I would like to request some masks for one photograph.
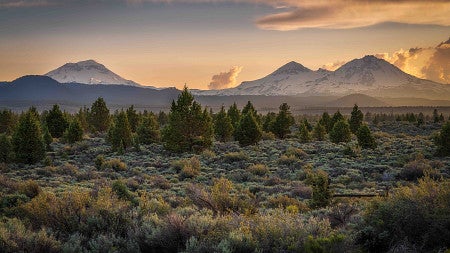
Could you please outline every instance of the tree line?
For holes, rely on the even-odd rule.
[[[83,140],[84,133],[89,132],[93,133],[104,134],[113,151],[122,153],[132,147],[162,142],[167,150],[174,152],[199,152],[212,146],[214,139],[221,142],[236,141],[242,146],[255,145],[264,138],[277,138],[282,139],[295,137],[301,142],[329,140],[334,143],[349,142],[354,134],[357,138],[358,144],[362,148],[376,148],[377,143],[369,127],[364,121],[364,113],[355,105],[348,120],[338,111],[331,115],[327,111],[323,113],[318,121],[313,125],[305,118],[297,125],[287,103],[280,104],[278,113],[270,112],[265,115],[259,114],[250,100],[241,111],[235,103],[226,110],[224,106],[216,113],[200,105],[185,86],[177,100],[172,102],[169,114],[162,111],[157,114],[147,111],[137,112],[133,105],[125,110],[115,111],[112,115],[103,98],[98,98],[90,108],[84,107],[73,115],[62,111],[58,105],[54,105],[51,110],[39,114],[34,106],[19,115],[7,110],[0,111],[0,162],[14,162],[31,164],[41,161],[45,156],[46,152],[51,150],[51,143],[56,139],[72,144]],[[450,155],[450,123],[448,122],[442,126],[441,133],[435,136],[435,142],[438,147],[438,155]],[[433,116],[434,122],[442,122],[443,116],[438,114],[435,109]],[[407,114],[403,117],[412,119],[415,114]],[[371,117],[375,120],[377,116]]]

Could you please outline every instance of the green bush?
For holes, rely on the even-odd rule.
[[[374,137],[371,132],[368,126],[366,125],[362,125],[356,133],[358,141],[358,144],[364,149],[372,149],[376,148],[377,144]]]
[[[450,154],[450,121],[447,121],[442,127],[439,134],[435,137],[434,142],[437,147],[437,155],[442,156],[449,156]]]
[[[349,125],[346,120],[338,120],[334,125],[329,134],[330,136],[330,140],[335,143],[345,142],[349,142],[351,139],[351,133]]]

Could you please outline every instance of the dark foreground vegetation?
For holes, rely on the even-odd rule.
[[[356,105],[350,115],[343,115],[339,112],[314,116],[291,115],[288,104],[282,104],[278,113],[259,114],[250,101],[242,110],[235,105],[214,113],[197,103],[186,89],[171,106],[171,113],[138,112],[132,107],[111,114],[103,98],[73,115],[63,112],[56,104],[52,110],[39,113],[33,108],[19,115],[6,110],[0,112],[0,252],[448,252],[450,245],[450,121],[436,110],[433,115],[413,114],[363,114]]]

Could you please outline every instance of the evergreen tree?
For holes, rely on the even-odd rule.
[[[257,112],[255,108],[251,102],[252,101],[248,101],[248,102],[245,107],[244,107],[242,111],[242,115],[249,113],[247,112],[252,112],[254,115],[255,117],[257,114]]]
[[[160,111],[158,114],[158,122],[161,127],[166,125],[168,122],[169,118],[167,114],[164,111]]]
[[[309,132],[311,132],[313,129],[312,125],[310,124],[307,118],[304,118],[302,122],[302,124],[304,124]]]
[[[263,131],[267,132],[271,132],[273,128],[273,125],[277,116],[277,114],[273,112],[268,112],[263,118],[263,122],[262,127]]]
[[[55,104],[51,110],[48,113],[45,118],[45,122],[52,137],[54,138],[58,138],[62,137],[64,133],[68,126],[68,123],[66,118],[63,113],[60,109],[58,105]]]
[[[215,135],[217,139],[218,140],[222,142],[226,142],[231,140],[233,135],[234,130],[233,127],[231,120],[228,116],[223,106],[222,106],[220,111],[219,112],[216,116],[214,129],[215,131]]]
[[[33,164],[40,161],[44,158],[45,154],[45,146],[37,113],[36,109],[30,108],[31,109],[20,117],[19,123],[13,135],[12,142],[13,146],[13,150],[15,154],[15,158],[17,162],[29,164]]]
[[[330,179],[328,174],[325,171],[319,170],[316,172],[308,172],[306,180],[308,184],[312,186],[312,196],[310,204],[311,208],[320,208],[325,207],[329,205],[332,199],[332,192],[330,188]]]
[[[102,132],[104,132],[108,130],[110,122],[110,112],[106,105],[104,99],[100,97],[92,104],[90,112],[89,119],[90,124],[92,127],[93,131]]]
[[[88,119],[89,117],[89,109],[84,106],[83,108],[80,108],[78,112],[75,116],[77,118],[81,125],[84,131],[88,131],[89,127]]]
[[[439,115],[437,109],[434,109],[433,112],[433,119],[434,123],[438,123],[439,121]]]
[[[306,125],[302,123],[302,124],[299,125],[299,132],[298,137],[300,142],[302,143],[306,143],[310,141],[311,141],[311,136]]]
[[[0,112],[0,133],[4,133],[8,135],[11,135],[13,132],[17,124],[17,118],[15,114],[10,110],[3,110],[1,111]]]
[[[137,132],[139,143],[147,145],[154,143],[159,142],[161,138],[161,132],[160,134],[159,124],[156,119],[156,117],[153,113],[149,113],[145,115],[144,115],[137,129]]]
[[[235,135],[236,140],[241,144],[239,145],[245,146],[252,145],[258,143],[262,138],[262,130],[260,125],[257,121],[254,114],[252,111],[248,111],[248,113],[244,114],[236,130],[236,137]]]
[[[126,111],[128,119],[132,132],[135,133],[139,124],[140,117],[136,110],[134,109],[134,105],[131,105]]]
[[[333,126],[332,124],[332,120],[330,116],[327,112],[324,112],[322,115],[321,119],[319,121],[320,124],[325,127],[327,133],[329,133],[331,130]]]
[[[127,115],[124,111],[120,111],[114,118],[114,121],[109,130],[108,135],[108,141],[111,145],[113,150],[121,153],[127,149],[132,146],[132,133],[130,125],[128,121]]]
[[[7,163],[11,162],[13,154],[12,153],[12,146],[10,137],[3,133],[1,134],[0,135],[0,163]]]
[[[51,146],[49,145],[53,142],[53,138],[50,133],[47,126],[45,124],[43,125],[42,126],[42,130],[44,143],[47,151],[49,151],[51,150]]]
[[[241,117],[241,113],[236,104],[237,103],[232,103],[234,104],[230,106],[227,112],[228,116],[230,119],[233,126],[234,131],[236,130],[240,121]]]
[[[344,142],[349,142],[351,139],[351,131],[348,122],[345,120],[340,120],[334,124],[333,128],[330,133],[330,140],[335,143]]]
[[[69,125],[69,126],[65,133],[65,138],[68,143],[72,144],[83,140],[83,129],[81,124],[77,118],[74,118]]]
[[[177,102],[173,101],[172,104],[168,123],[163,130],[163,139],[166,149],[177,152],[199,151],[209,147],[212,145],[213,125],[211,117],[206,109],[202,112],[201,105],[194,100],[194,98],[187,88],[186,86],[178,97]]]
[[[326,129],[319,121],[315,126],[313,130],[313,138],[317,140],[317,141],[321,141],[325,140],[326,130]]]
[[[417,119],[417,125],[420,126],[424,124],[425,120],[424,114],[421,112],[420,112]]]
[[[444,122],[445,120],[445,119],[442,113],[441,113],[439,117],[439,122]]]
[[[283,139],[291,132],[290,128],[294,122],[294,119],[291,114],[289,105],[287,103],[283,103],[279,108],[279,112],[272,127],[272,131],[278,138]]]
[[[440,156],[450,156],[450,121],[447,121],[442,127],[439,134],[435,137],[434,142],[437,147],[437,154]]]
[[[333,116],[331,120],[331,129],[333,128],[335,123],[342,120],[345,120],[343,116],[340,112],[339,109]]]
[[[351,113],[351,116],[349,121],[350,127],[352,133],[356,134],[359,129],[363,123],[364,115],[361,110],[360,111],[357,105],[358,104],[355,104]]]
[[[368,149],[366,148],[372,149],[376,148],[377,145],[375,139],[372,134],[368,126],[366,125],[362,125],[359,129],[356,134],[358,140],[358,144],[364,149]]]

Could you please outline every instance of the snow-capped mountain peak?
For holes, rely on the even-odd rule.
[[[309,72],[313,71],[305,67],[299,63],[295,62],[296,61],[292,61],[284,65],[271,74],[272,76],[281,75],[291,75],[298,74],[304,72]]]
[[[60,67],[54,70],[49,72],[45,75],[50,77],[61,83],[78,83],[95,85],[96,84],[104,84],[121,85],[136,86],[140,87],[141,85],[134,82],[130,80],[125,79],[111,71],[103,65],[99,63],[94,60],[86,60],[75,63],[67,63]]]

